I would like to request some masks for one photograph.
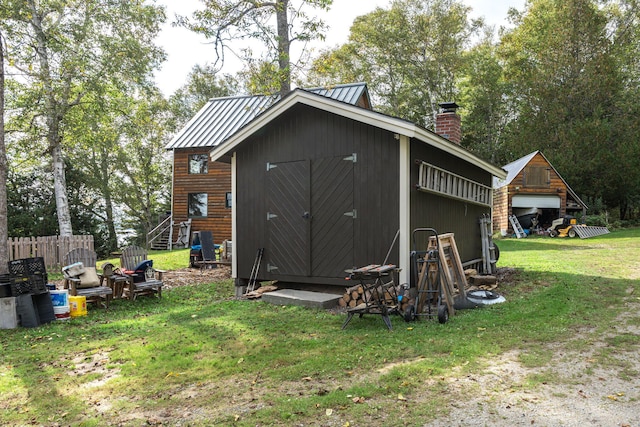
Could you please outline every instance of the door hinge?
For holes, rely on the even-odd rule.
[[[271,212],[267,212],[267,221],[272,220],[270,219],[277,218],[278,216],[278,215],[270,213]]]
[[[343,160],[348,161],[350,161],[354,163],[357,163],[357,153],[354,153],[350,156],[346,156],[348,157],[343,158]]]
[[[342,215],[346,216],[354,218],[352,219],[357,219],[357,211],[358,210],[354,209],[353,210],[349,212],[346,212]]]
[[[273,164],[268,162],[266,164],[266,170],[269,171],[274,168],[278,167],[277,164]]]
[[[269,263],[267,265],[267,271],[270,273],[274,271],[274,270],[278,270],[278,267]]]

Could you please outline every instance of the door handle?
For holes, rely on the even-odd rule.
[[[310,213],[311,212],[305,211],[302,216],[305,219],[310,219],[311,216]]]

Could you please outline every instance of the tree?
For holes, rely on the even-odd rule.
[[[596,197],[603,196],[611,206],[620,206],[622,194],[611,186],[620,181],[617,175],[630,173],[621,162],[625,143],[616,125],[620,98],[624,91],[620,64],[615,54],[617,41],[615,35],[609,32],[610,22],[605,13],[591,0],[532,0],[526,13],[512,15],[517,27],[503,36],[500,51],[505,61],[505,76],[513,86],[512,99],[515,119],[509,124],[510,145],[515,155],[521,155],[540,148],[560,172],[581,195]]]
[[[348,43],[331,52],[325,52],[313,65],[309,77],[313,84],[326,83],[330,79],[334,81],[364,81],[369,84],[373,100],[381,111],[427,126],[431,126],[438,111],[438,103],[455,100],[458,94],[456,82],[463,65],[463,52],[481,23],[468,21],[469,8],[458,0],[395,0],[389,10],[379,8],[368,14],[357,18],[351,28]]]
[[[511,117],[506,96],[508,86],[503,77],[503,67],[496,53],[497,47],[493,40],[495,35],[491,29],[477,45],[465,52],[464,70],[458,82],[460,90],[459,102],[462,106],[461,115],[463,123],[461,145],[495,164],[506,164],[512,160],[504,146],[505,135],[504,130]]]
[[[116,171],[111,175],[114,192],[114,200],[124,208],[127,220],[132,222],[131,227],[137,229],[139,235],[144,236],[157,224],[158,215],[170,210],[170,199],[171,169],[165,145],[171,130],[162,124],[167,122],[169,108],[159,91],[148,91],[143,98],[129,99],[129,105],[124,107],[127,113],[118,124],[118,150],[112,154]]]
[[[187,77],[187,82],[172,95],[169,100],[172,116],[176,123],[170,124],[175,128],[182,126],[196,114],[210,99],[218,97],[230,96],[238,94],[240,84],[236,78],[228,74],[218,77],[216,71],[212,65],[195,65]]]
[[[178,16],[177,23],[212,40],[216,56],[214,65],[224,65],[226,51],[230,51],[250,65],[254,59],[251,50],[247,48],[239,52],[232,48],[231,44],[243,40],[251,39],[261,41],[267,50],[266,56],[258,62],[277,64],[277,73],[273,75],[282,96],[287,94],[291,87],[292,68],[299,65],[291,61],[291,43],[298,41],[305,43],[311,40],[324,37],[325,24],[321,20],[307,15],[305,6],[327,10],[334,0],[276,0],[270,1],[246,0],[203,0],[206,6],[204,10],[195,11],[191,17]],[[273,21],[275,16],[275,27]]]
[[[164,15],[161,8],[145,4],[142,0],[116,0],[108,2],[97,0],[73,0],[62,2],[55,0],[9,0],[6,9],[6,17],[0,22],[8,41],[8,54],[12,66],[20,72],[24,84],[20,98],[22,102],[22,123],[30,125],[24,132],[30,132],[34,140],[45,139],[46,151],[50,157],[56,200],[59,234],[72,235],[71,215],[68,200],[64,158],[66,117],[70,110],[79,105],[90,92],[94,91],[107,81],[114,85],[137,84],[147,85],[152,72],[164,55],[153,43]]]
[[[613,52],[619,65],[619,75],[622,88],[616,99],[616,110],[612,117],[612,126],[617,151],[611,154],[614,160],[613,167],[608,168],[608,173],[616,173],[612,177],[606,190],[607,202],[619,207],[621,219],[632,218],[640,218],[640,106],[637,101],[640,97],[640,64],[637,60],[640,54],[640,5],[637,0],[625,0],[613,3],[607,10],[609,26],[613,40]]]
[[[0,274],[6,274],[9,258],[7,242],[8,240],[8,230],[7,211],[8,207],[7,198],[7,160],[5,144],[5,130],[4,121],[5,103],[4,99],[5,95],[5,83],[4,38],[0,30]]]

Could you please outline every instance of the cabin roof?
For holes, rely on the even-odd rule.
[[[200,110],[172,139],[166,146],[167,149],[214,147],[218,145],[250,122],[280,99],[280,94],[266,95],[238,96],[215,98],[208,101]],[[366,83],[351,83],[332,86],[307,89],[309,92],[352,105],[356,105],[364,95],[366,104],[370,106],[370,101]]]
[[[498,189],[508,185],[515,179],[526,166],[536,155],[540,154],[566,186],[568,192],[574,200],[586,208],[587,206],[572,189],[551,163],[541,151],[537,150],[502,167],[507,173],[506,179],[500,179],[494,176],[493,183],[493,188]]]
[[[278,102],[273,104],[266,110],[238,130],[223,142],[215,146],[210,153],[211,160],[216,161],[229,154],[239,145],[250,136],[268,124],[273,120],[297,104],[306,105],[336,114],[398,134],[417,139],[427,144],[440,149],[477,166],[489,172],[494,176],[504,179],[506,175],[502,169],[487,162],[474,155],[462,147],[437,134],[409,121],[377,112],[335,99],[320,95],[309,90],[296,89]]]

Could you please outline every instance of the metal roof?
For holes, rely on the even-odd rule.
[[[217,98],[211,99],[173,138],[167,145],[167,149],[214,147],[229,137],[279,100],[280,94],[268,95],[242,96]],[[306,89],[310,92],[353,105],[357,105],[362,96],[369,102],[367,87],[365,83],[354,83],[325,87]]]
[[[502,178],[506,177],[505,171],[477,157],[462,147],[437,134],[406,120],[386,115],[372,110],[359,107],[355,105],[342,102],[338,102],[334,99],[303,89],[295,89],[279,102],[273,105],[263,114],[253,120],[210,151],[210,159],[215,161],[230,153],[253,133],[295,105],[300,104],[309,106],[333,113],[401,135],[417,139],[422,142],[440,149],[477,166],[489,172],[496,177]]]
[[[353,105],[357,105],[361,97],[364,93],[369,101],[365,83],[356,83],[352,84],[347,84],[328,87],[321,87],[306,89],[307,91]]]
[[[535,151],[502,167],[507,173],[507,176],[504,180],[494,177],[493,182],[493,188],[497,189],[510,184],[513,180],[535,156],[540,151]]]
[[[494,176],[493,181],[493,188],[498,189],[510,184],[534,157],[538,154],[540,154],[553,170],[565,185],[569,194],[573,197],[575,201],[586,208],[588,207],[571,188],[568,184],[542,152],[537,150],[502,167],[508,174],[504,180]]]

